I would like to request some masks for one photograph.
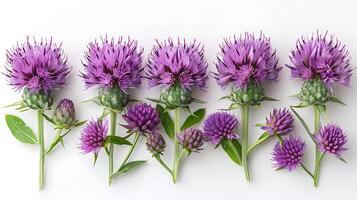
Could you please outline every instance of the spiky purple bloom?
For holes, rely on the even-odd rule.
[[[56,124],[60,126],[65,126],[63,127],[68,128],[75,123],[76,119],[75,112],[74,103],[69,99],[63,98],[65,99],[61,99],[55,109],[53,115],[53,120]]]
[[[208,65],[204,57],[204,48],[195,41],[188,44],[184,39],[183,43],[179,40],[175,44],[170,37],[169,39],[163,42],[156,41],[158,42],[153,48],[149,57],[147,65],[148,69],[147,76],[149,80],[149,86],[152,87],[159,85],[167,88],[175,84],[179,84],[184,89],[190,90],[196,85],[203,89],[208,78],[207,72],[207,67]]]
[[[225,87],[231,82],[237,88],[245,88],[248,84],[248,82],[253,81],[260,83],[264,81],[272,81],[277,80],[278,74],[281,68],[277,67],[278,61],[275,51],[271,46],[270,39],[261,33],[259,38],[255,38],[254,34],[245,33],[238,38],[234,37],[233,41],[229,38],[225,39],[223,44],[220,46],[221,50],[216,66],[217,70],[215,77],[220,86]]]
[[[157,130],[157,126],[160,122],[160,119],[158,114],[155,108],[150,105],[145,103],[140,103],[142,104],[137,104],[133,106],[131,106],[123,116],[123,119],[129,124],[127,125],[122,125],[131,131],[138,131],[141,133],[153,133]]]
[[[319,147],[321,152],[327,152],[333,154],[337,156],[341,156],[342,152],[348,149],[344,147],[347,142],[347,137],[345,133],[341,128],[341,127],[335,124],[328,124],[328,125],[321,127],[319,131],[315,136],[315,140]]]
[[[177,134],[177,138],[180,145],[181,144],[183,148],[188,150],[189,151],[197,152],[203,149],[201,148],[205,139],[202,131],[198,129],[185,129],[184,132],[178,135]]]
[[[290,133],[294,128],[294,118],[292,114],[288,109],[284,108],[285,109],[273,109],[273,110],[272,114],[271,112],[269,117],[270,118],[266,117],[266,125],[261,127],[261,129],[267,131],[271,135],[278,134],[280,135]]]
[[[291,51],[290,62],[291,60],[291,65],[287,65],[291,70],[291,74],[293,78],[300,78],[304,80],[308,80],[317,77],[319,77],[325,84],[330,85],[334,82],[337,82],[343,85],[349,85],[352,74],[352,69],[350,65],[350,58],[349,54],[344,45],[341,44],[338,40],[333,38],[333,36],[328,37],[327,31],[325,35],[317,33],[308,38],[303,37],[297,41],[295,49]]]
[[[39,41],[33,40],[32,43],[27,36],[27,41],[21,44],[17,44],[13,49],[7,51],[7,68],[6,66],[7,73],[5,74],[8,78],[9,84],[13,86],[16,90],[20,90],[26,88],[35,93],[42,91],[46,93],[65,84],[66,78],[70,70],[70,69],[67,63],[67,59],[60,45],[54,44],[51,37],[49,40],[43,38]]]
[[[285,139],[284,138],[282,142],[277,142],[273,150],[273,160],[275,161],[274,166],[278,168],[278,169],[282,168],[286,168],[290,171],[293,170],[299,166],[302,162],[303,157],[306,146],[304,142],[300,138],[292,136],[288,136],[290,137]]]
[[[87,88],[97,85],[104,88],[110,88],[114,86],[118,86],[124,91],[132,87],[136,87],[141,84],[141,79],[142,77],[141,72],[143,71],[142,64],[142,57],[143,49],[137,47],[137,41],[129,38],[125,42],[121,36],[117,41],[113,38],[109,39],[106,35],[100,42],[97,41],[89,43],[87,53],[86,51],[84,66],[84,73],[81,74],[82,79],[83,78]]]
[[[87,123],[82,132],[81,139],[80,137],[81,143],[81,149],[82,149],[84,153],[88,153],[92,152],[97,154],[104,145],[108,130],[108,121],[106,120],[102,120],[104,121],[97,119],[99,120],[93,120]]]
[[[209,117],[205,120],[203,129],[203,133],[207,139],[211,141],[214,144],[218,144],[220,143],[222,139],[228,139],[230,140],[239,138],[239,137],[237,133],[237,129],[239,125],[239,122],[237,118],[233,115],[226,112],[217,112],[207,116]]]
[[[166,146],[166,143],[162,135],[158,133],[152,133],[154,134],[149,134],[147,137],[147,142],[146,144],[149,151],[154,155],[161,155],[164,150]]]

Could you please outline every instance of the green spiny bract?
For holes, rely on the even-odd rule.
[[[104,107],[109,108],[115,110],[122,110],[128,103],[129,99],[129,95],[122,90],[118,87],[116,86],[114,86],[110,88],[101,88],[99,91],[99,98],[100,102]]]
[[[320,78],[316,78],[305,81],[298,96],[298,97],[302,102],[306,102],[312,105],[322,105],[326,103],[331,97],[331,91],[324,83]]]
[[[189,104],[192,103],[193,100],[191,96],[191,92],[190,90],[186,90],[182,88],[178,85],[174,85],[172,86],[166,90],[162,91],[160,95],[160,101],[168,107],[173,108],[184,106]]]
[[[41,90],[37,92],[34,92],[26,88],[23,91],[22,97],[24,104],[32,109],[37,110],[46,110],[50,109],[53,104],[53,99],[51,95],[50,94],[46,94],[45,92]]]
[[[248,87],[237,89],[233,89],[229,97],[230,100],[235,103],[242,105],[249,105],[253,106],[256,105],[260,105],[261,103],[264,99],[264,91],[262,87],[258,86],[254,81],[250,81],[247,86]]]

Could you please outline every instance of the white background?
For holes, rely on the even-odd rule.
[[[318,0],[299,0],[295,1],[273,0],[258,1],[254,0],[236,1],[220,0],[186,0],[174,1],[162,0],[140,1],[136,0],[120,1],[73,1],[68,0],[54,1],[14,1],[0,2],[0,63],[4,66],[6,49],[11,48],[17,41],[23,42],[27,35],[39,37],[53,37],[56,42],[62,42],[70,64],[73,68],[70,79],[65,89],[59,93],[59,97],[68,97],[76,102],[79,119],[89,119],[98,115],[101,111],[98,106],[90,104],[80,104],[80,102],[96,95],[96,89],[84,90],[84,84],[78,76],[83,67],[81,61],[87,43],[106,33],[110,36],[129,35],[137,40],[145,49],[144,61],[156,38],[160,40],[170,37],[184,37],[189,40],[196,38],[205,45],[205,54],[208,61],[210,70],[215,70],[214,64],[218,50],[223,38],[248,31],[257,33],[261,30],[270,37],[280,59],[279,65],[284,66],[288,61],[289,51],[294,47],[296,39],[303,35],[309,35],[318,30],[322,32],[328,31],[338,37],[348,48],[352,57],[352,66],[356,66],[357,52],[356,5],[353,0],[328,1]],[[0,122],[0,199],[49,199],[53,200],[90,199],[272,199],[343,199],[350,200],[356,197],[357,162],[355,157],[357,140],[356,132],[357,86],[356,77],[352,77],[351,88],[335,87],[336,94],[347,103],[348,107],[332,104],[327,105],[329,114],[327,121],[339,122],[349,135],[348,151],[343,155],[349,163],[345,164],[329,155],[323,162],[319,189],[314,188],[309,177],[300,169],[290,173],[286,171],[274,171],[272,167],[271,152],[274,142],[269,142],[255,152],[249,160],[252,182],[246,182],[241,169],[230,161],[221,149],[214,150],[212,145],[206,145],[203,153],[191,155],[182,166],[178,182],[175,186],[166,172],[151,158],[142,141],[132,158],[149,159],[148,163],[139,169],[115,180],[110,188],[107,184],[107,160],[104,154],[100,155],[97,166],[92,168],[92,155],[82,155],[78,149],[80,129],[75,130],[65,138],[66,148],[58,148],[46,159],[46,188],[41,192],[37,190],[38,164],[38,147],[19,143],[9,132],[2,116]],[[266,94],[282,100],[276,103],[264,103],[262,109],[251,111],[250,142],[255,141],[261,132],[254,124],[264,122],[264,117],[275,107],[281,107],[296,104],[296,100],[287,96],[297,93],[302,82],[297,80],[291,80],[289,70],[284,67],[277,84],[266,85]],[[221,90],[212,78],[208,82],[208,93],[196,91],[195,95],[208,102],[208,114],[226,106],[228,102],[217,103],[217,99],[228,92]],[[12,91],[2,75],[0,86],[1,90],[0,106],[19,100],[20,94]],[[308,144],[305,160],[309,168],[313,167],[313,147],[301,125],[297,121],[295,133],[305,138]],[[159,89],[147,89],[145,81],[141,88],[133,91],[135,98],[158,97]],[[19,114],[36,131],[35,113],[30,111]],[[298,110],[308,122],[312,121],[312,109]],[[47,124],[46,131],[47,143],[53,135],[51,126]],[[171,163],[172,146],[168,145],[165,158]],[[0,117],[7,113],[18,113],[10,109],[0,108]],[[116,156],[117,162],[125,150],[121,148]]]

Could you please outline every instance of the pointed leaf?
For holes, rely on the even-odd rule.
[[[221,97],[219,100],[219,101],[225,99],[229,99],[230,97],[230,95],[228,95]]]
[[[265,96],[263,99],[263,100],[268,101],[279,101],[279,100],[269,97]]]
[[[104,108],[103,111],[102,115],[100,116],[99,120],[103,120],[106,116],[110,114],[111,110],[109,109]]]
[[[161,104],[163,102],[159,99],[146,98],[150,101],[152,101],[152,102]]]
[[[336,157],[341,161],[345,163],[348,163],[343,157],[339,156]]]
[[[81,103],[85,103],[92,102],[98,105],[102,105],[101,104],[98,96],[97,96],[95,97],[94,97],[90,99],[82,101]]]
[[[165,110],[162,106],[158,104],[156,107],[161,121],[163,127],[165,131],[169,138],[173,139],[174,135],[174,122],[169,113],[165,111]]]
[[[181,125],[181,130],[184,130],[193,126],[199,123],[200,122],[201,122],[205,115],[205,109],[203,108],[197,110],[187,117],[182,126]]]
[[[94,167],[98,158],[98,153],[94,153],[93,167]]]
[[[295,108],[294,110],[292,106],[290,107],[291,109],[295,115],[299,120],[307,132],[314,141],[314,139],[313,134],[311,132],[308,126],[304,120],[295,110]]]
[[[241,165],[241,151],[242,151],[240,143],[239,144],[238,140],[231,140],[225,139],[221,141],[221,143],[222,147],[227,154],[231,159],[231,160],[235,162],[236,164]]]
[[[129,141],[124,138],[118,136],[112,135],[110,135],[106,137],[105,142],[108,143],[119,145],[132,145]]]
[[[200,104],[206,103],[208,102],[206,102],[196,98],[192,98],[192,102],[197,103],[202,103]]]
[[[82,120],[84,121],[77,121],[74,125],[74,127],[78,127],[81,126],[87,122],[87,120]]]
[[[124,165],[116,172],[110,177],[113,178],[119,175],[126,173],[135,169],[140,166],[146,162],[146,160],[139,160],[135,161],[129,162]]]
[[[336,103],[343,104],[341,105],[347,106],[347,105],[336,97],[330,97],[329,101]]]
[[[43,117],[49,122],[53,124],[55,124],[55,123],[50,117],[43,113],[42,112]]]
[[[18,101],[9,105],[4,106],[4,108],[13,107],[17,106],[21,107],[25,106],[25,104],[23,100],[19,100],[21,101]]]
[[[290,107],[297,108],[305,108],[310,106],[312,105],[306,102],[303,102],[298,105],[294,106],[290,106]]]
[[[61,144],[64,145],[63,142],[63,140],[62,136],[58,135],[56,137],[52,142],[49,148],[46,153],[47,154],[49,154],[54,148],[55,147],[56,147],[59,142],[63,143]]]
[[[250,152],[258,146],[264,142],[272,136],[268,133],[270,132],[265,131],[267,132],[264,132],[252,146],[248,149],[248,153]]]
[[[6,115],[5,116],[6,122],[8,127],[13,135],[15,136],[15,138],[24,143],[35,144],[39,141],[37,139],[30,127],[28,127],[22,119],[14,115],[8,115],[10,114]]]

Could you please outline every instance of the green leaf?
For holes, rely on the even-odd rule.
[[[78,127],[81,126],[87,122],[87,120],[82,120],[84,121],[77,121],[74,125],[74,127]]]
[[[305,121],[304,120],[295,110],[295,108],[294,110],[292,106],[290,107],[293,112],[295,115],[299,120],[309,135],[314,141],[314,137]]]
[[[248,153],[250,152],[264,142],[269,138],[272,136],[268,133],[270,132],[264,132],[252,146],[248,149]]]
[[[203,104],[204,103],[208,103],[204,101],[196,98],[192,98],[192,102],[197,103]]]
[[[98,153],[94,153],[94,157],[93,160],[94,158],[93,163],[93,167],[94,167],[98,158]]]
[[[43,113],[42,112],[43,117],[49,122],[53,124],[55,124],[55,123],[50,117]]]
[[[316,105],[318,110],[319,111],[321,115],[326,116],[327,114],[327,112],[326,105]]]
[[[62,136],[58,134],[52,142],[49,148],[46,153],[47,154],[49,154],[54,148],[55,147],[56,147],[59,142],[61,142],[63,146],[63,140]]]
[[[230,95],[228,95],[221,97],[219,100],[219,101],[225,99],[229,99],[230,97]]]
[[[236,164],[241,165],[241,151],[242,151],[240,143],[238,142],[239,141],[234,139],[232,140],[225,139],[221,141],[221,145],[224,150],[231,159],[231,160],[235,162]]]
[[[28,127],[22,119],[14,115],[9,115],[8,113],[5,117],[7,125],[11,132],[15,137],[15,138],[24,143],[35,144],[39,141],[37,139],[30,127]]]
[[[224,109],[220,109],[225,111],[234,110],[240,108],[240,105],[236,103],[232,103],[229,107],[230,108]]]
[[[336,97],[330,97],[329,101],[332,102],[341,104],[345,106],[347,106],[347,105]]]
[[[162,101],[159,99],[146,98],[148,99],[148,100],[153,102],[156,103],[162,104]]]
[[[268,101],[278,101],[280,100],[269,97],[265,96],[263,99],[263,100]]]
[[[105,117],[111,113],[111,110],[109,109],[104,108],[103,111],[102,115],[99,117],[99,120],[103,120]]]
[[[257,124],[254,126],[259,127],[266,126],[266,124]]]
[[[194,112],[188,116],[181,127],[181,130],[184,130],[193,126],[199,123],[200,122],[201,122],[205,115],[205,109],[203,108],[201,109],[199,109]]]
[[[161,121],[163,127],[165,131],[169,138],[173,139],[174,135],[174,122],[170,115],[169,114],[162,106],[158,104],[156,107]]]
[[[118,171],[113,174],[110,178],[113,178],[117,176],[128,172],[134,169],[135,169],[140,166],[146,162],[146,160],[139,160],[135,161],[129,162],[122,166]]]
[[[345,163],[348,163],[343,157],[339,156],[336,157],[341,161]]]
[[[305,108],[310,106],[312,105],[306,102],[303,102],[298,105],[294,106],[290,106],[290,107],[297,108]]]
[[[97,96],[95,97],[94,97],[90,99],[82,101],[81,103],[85,103],[92,102],[98,105],[102,105],[101,104],[98,96]]]
[[[109,143],[119,145],[130,145],[130,146],[132,145],[129,141],[124,138],[118,136],[112,135],[110,135],[106,137],[105,142],[107,144]]]

